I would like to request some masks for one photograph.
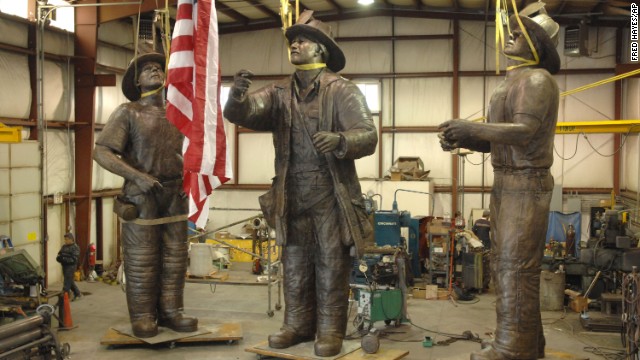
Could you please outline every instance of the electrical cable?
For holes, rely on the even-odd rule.
[[[570,160],[575,157],[578,151],[579,135],[580,134],[576,134],[575,148],[574,151],[573,155],[567,158],[564,158],[558,151],[554,142],[553,148],[556,155],[562,160]]]
[[[618,350],[609,348],[601,347],[586,346],[582,349],[586,352],[589,352],[602,357],[608,360],[621,360],[626,359],[626,356],[624,350]]]
[[[484,155],[486,153],[480,153],[483,154],[483,159],[480,163],[475,163],[469,160],[467,155],[467,162],[468,162],[472,165],[478,166],[482,165],[491,157],[491,153],[487,153],[486,158]]]
[[[563,314],[558,318],[548,323],[544,322],[546,320],[552,320],[550,319],[542,319],[542,325],[551,325],[557,322],[561,321],[565,319],[567,315],[567,310],[566,306],[563,306]]]
[[[625,354],[627,359],[638,359],[640,322],[639,316],[640,312],[640,294],[637,293],[640,289],[640,275],[636,272],[634,267],[633,272],[627,275],[623,278],[622,289],[623,300],[622,305],[622,321],[621,338],[622,344],[625,348]]]
[[[619,152],[621,151],[621,150],[624,146],[625,145],[630,133],[633,128],[640,126],[640,125],[632,125],[627,132],[623,135],[623,140],[622,140],[620,145],[612,154],[606,155],[601,153],[593,146],[588,138],[584,132],[579,133],[585,138],[585,139],[591,148],[599,155],[603,157],[609,157],[613,156]]]

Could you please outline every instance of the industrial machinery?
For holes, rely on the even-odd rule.
[[[592,208],[589,230],[590,237],[585,248],[581,248],[577,260],[570,256],[563,258],[556,257],[549,259],[545,257],[544,265],[547,270],[555,270],[561,263],[564,267],[567,275],[567,283],[574,288],[584,289],[588,287],[597,271],[602,271],[603,275],[593,289],[591,294],[594,298],[598,298],[602,292],[613,292],[619,288],[622,277],[619,272],[630,273],[633,265],[640,264],[640,249],[636,245],[638,240],[628,231],[628,210],[616,209]]]
[[[13,250],[10,246],[2,249],[4,253],[0,255],[0,304],[7,305],[18,305],[25,308],[34,309],[47,299],[41,299],[41,295],[43,288],[44,272],[24,249]]]
[[[374,231],[375,243],[377,247],[385,247],[404,248],[410,258],[409,268],[414,277],[421,277],[422,269],[420,265],[420,223],[425,217],[412,217],[409,211],[399,211],[395,195],[400,191],[425,194],[429,193],[411,190],[397,189],[394,194],[394,198],[392,210],[378,210],[374,212]],[[407,237],[402,236],[404,227],[408,230]]]
[[[640,283],[640,275],[637,270],[637,266],[633,266],[631,273],[626,275],[623,281],[622,292],[624,298],[622,302],[622,329],[621,333],[623,343],[625,347],[627,359],[637,359],[639,350],[638,346],[640,338],[640,320],[638,310],[640,307],[639,287]]]
[[[406,310],[407,284],[413,283],[413,277],[421,277],[421,271],[419,251],[420,229],[420,222],[424,217],[412,217],[408,211],[399,211],[395,195],[399,191],[428,194],[424,192],[399,189],[395,191],[392,211],[376,210],[375,202],[369,201],[368,209],[373,211],[375,247],[366,247],[364,256],[355,263],[351,276],[351,281],[354,298],[358,305],[358,312],[355,320],[357,329],[363,329],[367,323],[370,330],[376,321],[383,321],[388,325],[393,322],[397,326],[408,319]],[[404,237],[402,229],[406,229]]]
[[[355,262],[351,275],[351,283],[354,284],[365,285],[370,283],[374,283],[380,285],[395,286],[398,280],[398,267],[395,261],[393,254],[388,254],[380,252],[382,253],[366,253],[359,262]]]
[[[383,321],[388,325],[394,322],[394,326],[399,326],[406,318],[404,315],[404,298],[402,290],[389,288],[385,289],[375,289],[357,288],[356,294],[358,309],[356,320],[356,327],[360,330],[364,328],[366,322],[368,325],[368,329],[371,329],[374,323],[378,321]]]
[[[591,304],[600,304],[600,312],[592,313],[590,317],[585,317],[586,308],[582,312],[580,320],[584,328],[595,331],[619,332],[623,325],[620,310],[623,306],[624,282],[635,266],[640,263],[640,250],[637,246],[639,240],[631,232],[628,227],[628,217],[629,211],[620,206],[616,206],[612,209],[600,208],[592,208],[587,246],[580,249],[578,258],[574,257],[571,251],[563,256],[545,257],[543,269],[553,271],[561,266],[565,269],[567,288],[580,293],[586,293],[580,297],[599,300]]]
[[[70,347],[68,343],[60,344],[54,332],[50,330],[51,321],[51,317],[54,313],[54,308],[50,305],[46,304],[38,307],[35,315],[9,323],[0,327],[0,358],[5,359],[53,359],[52,355],[58,360],[66,359],[70,352]]]
[[[399,251],[393,255],[383,254],[379,257],[369,255],[359,262],[358,268],[354,273],[362,274],[361,277],[356,275],[352,279],[364,278],[364,282],[352,283],[352,290],[354,298],[358,305],[358,309],[355,321],[356,329],[361,330],[368,324],[367,329],[371,329],[376,321],[383,321],[388,325],[393,322],[397,326],[408,319],[406,302],[407,286],[405,277],[407,257],[405,253]]]
[[[488,269],[483,268],[484,247],[481,241],[475,237],[471,231],[466,230],[464,231],[459,231],[455,234],[456,252],[459,255],[455,257],[458,259],[457,264],[461,264],[462,285],[465,290],[478,289],[483,289],[483,272]]]
[[[632,266],[640,263],[640,250],[636,245],[638,240],[628,233],[628,210],[616,209],[614,210],[607,210],[602,213],[598,211],[591,220],[591,228],[594,235],[596,235],[589,240],[587,249],[581,249],[578,263],[590,268],[598,270],[631,272]],[[573,264],[568,262],[567,274],[573,274]],[[618,279],[616,286],[619,285],[620,279]]]

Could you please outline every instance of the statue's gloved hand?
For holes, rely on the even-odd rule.
[[[440,142],[441,148],[445,151],[451,151],[456,149],[457,147],[454,143],[447,139],[443,133],[439,133],[438,136],[439,140],[440,138]]]
[[[147,193],[154,189],[162,189],[163,187],[161,183],[155,178],[147,174],[142,173],[133,180],[137,186],[143,193]]]
[[[254,74],[251,71],[242,69],[238,71],[234,76],[234,83],[230,91],[232,96],[237,99],[241,99],[244,97],[252,83],[251,78]]]
[[[447,141],[455,144],[456,142],[469,139],[472,135],[472,124],[470,121],[462,119],[452,119],[454,120],[449,120],[440,124],[439,129],[444,135],[444,137]]]
[[[338,133],[329,132],[325,131],[320,131],[313,135],[312,139],[315,147],[318,152],[323,153],[327,153],[333,151],[337,149],[340,143],[341,137]]]

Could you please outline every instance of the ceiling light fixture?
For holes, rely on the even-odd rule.
[[[358,4],[363,5],[370,5],[374,3],[374,0],[358,0]]]

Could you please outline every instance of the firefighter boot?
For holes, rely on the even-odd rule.
[[[342,306],[333,308],[333,311],[323,313],[321,309],[318,321],[318,335],[314,347],[314,351],[317,356],[334,356],[340,353],[342,349],[342,345],[346,330],[347,318],[347,306]],[[322,310],[327,310],[326,308]]]
[[[163,265],[161,279],[161,295],[159,301],[159,325],[166,327],[178,332],[192,332],[197,331],[198,323],[198,319],[194,317],[183,314],[183,302],[185,281],[188,257],[187,246],[186,242],[180,241],[165,243],[163,251]]]
[[[198,325],[198,318],[183,314],[182,297],[160,297],[161,305],[160,303],[161,310],[158,321],[158,325],[169,328],[178,332],[192,332],[197,331]]]
[[[157,288],[157,278],[159,270],[157,259],[157,249],[151,248],[135,248],[125,247],[124,251],[125,261],[125,271],[127,278],[126,294],[129,313],[132,327],[133,335],[140,338],[146,338],[155,336],[158,332],[158,326],[156,322]]]

